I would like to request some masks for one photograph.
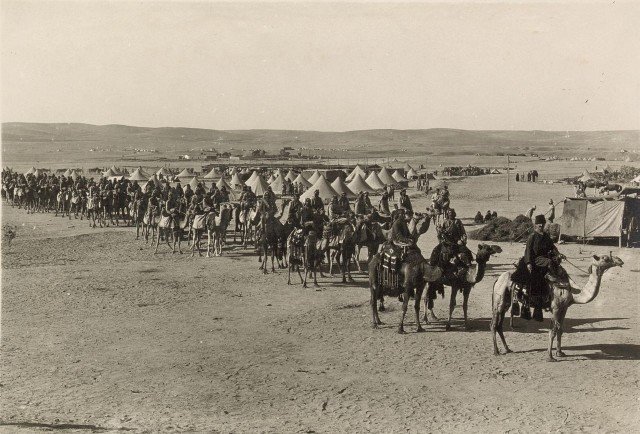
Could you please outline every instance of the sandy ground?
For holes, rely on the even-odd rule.
[[[582,268],[589,266],[588,254],[614,254],[625,260],[625,267],[607,272],[600,295],[589,305],[570,307],[563,344],[568,357],[555,364],[546,362],[548,318],[542,323],[517,321],[518,328],[505,334],[514,354],[494,357],[489,330],[492,281],[523,253],[522,243],[499,243],[505,251],[490,261],[486,278],[473,289],[470,302],[471,332],[463,329],[461,308],[456,308],[453,331],[445,332],[443,322],[428,324],[426,333],[416,333],[412,315],[408,315],[407,335],[395,333],[400,314],[400,302],[391,299],[381,317],[386,325],[378,331],[370,327],[369,294],[364,273],[355,275],[357,284],[341,285],[338,277],[321,279],[319,290],[286,285],[285,270],[263,276],[251,251],[227,250],[223,257],[207,259],[170,254],[166,245],[156,257],[144,241],[135,241],[131,228],[89,229],[87,222],[30,214],[2,205],[3,223],[20,225],[17,239],[2,251],[2,336],[0,400],[0,432],[30,432],[51,424],[74,430],[130,430],[142,432],[482,432],[637,432],[639,419],[640,342],[638,281],[640,270],[640,250],[577,244],[562,244],[561,251]],[[461,217],[472,217],[476,210],[494,209],[511,219],[534,203],[541,207],[551,198],[557,199],[572,193],[570,187],[520,183],[514,186],[512,201],[505,202],[501,177],[487,176],[451,184],[453,203]],[[430,251],[435,241],[433,228],[419,241],[423,251]],[[444,318],[448,302],[438,298],[435,313]],[[566,268],[579,283],[586,281],[585,274],[572,267]],[[424,209],[426,199],[414,197],[414,207]]]

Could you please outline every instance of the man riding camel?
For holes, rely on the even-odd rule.
[[[406,192],[406,189],[402,189],[400,193],[398,204],[400,208],[405,210],[406,211],[413,212],[411,201],[409,197]]]
[[[391,212],[389,206],[389,197],[387,191],[383,192],[383,193],[378,205],[378,210],[379,212],[387,215],[391,214]]]
[[[311,205],[314,210],[314,211],[319,212],[320,210],[324,211],[324,206],[322,198],[319,195],[319,190],[316,189],[313,197],[311,200]]]
[[[449,208],[446,213],[446,216],[438,233],[439,244],[433,249],[430,260],[432,266],[438,265],[444,271],[452,265],[455,266],[454,274],[460,277],[464,275],[471,264],[472,256],[470,250],[466,247],[467,235],[461,220],[456,218],[456,213],[453,208]]]

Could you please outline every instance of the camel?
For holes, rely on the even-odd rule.
[[[452,315],[456,305],[456,297],[458,292],[461,291],[463,295],[463,312],[465,329],[469,330],[470,326],[468,320],[468,301],[470,292],[474,285],[482,280],[486,269],[486,265],[492,255],[503,252],[500,246],[494,245],[479,244],[476,254],[476,263],[471,266],[463,279],[453,275],[449,270],[441,270],[441,278],[435,281],[429,282],[429,288],[430,296],[425,299],[425,321],[428,322],[427,313],[434,319],[438,319],[433,312],[433,298],[435,298],[435,292],[439,287],[450,286],[451,290],[448,319],[446,325],[446,331],[450,330],[451,326]]]
[[[576,288],[576,284],[568,278],[568,284],[560,282],[550,282],[551,309],[552,315],[548,349],[548,361],[555,361],[552,350],[554,340],[557,336],[556,357],[565,357],[561,349],[561,342],[563,331],[563,324],[568,307],[574,304],[585,304],[593,301],[599,292],[602,276],[609,268],[620,267],[624,264],[620,258],[613,256],[601,256],[593,255],[594,262],[590,267],[588,280],[582,289]],[[491,330],[493,338],[494,355],[500,355],[496,339],[496,333],[499,335],[505,350],[505,354],[512,352],[507,345],[503,331],[503,324],[506,312],[511,307],[515,285],[511,280],[512,271],[507,271],[498,277],[493,287],[492,298],[492,315]]]
[[[152,235],[152,245],[155,240],[157,229],[158,224],[160,217],[160,209],[159,205],[149,205],[143,218],[143,232],[146,244],[149,240],[149,232],[151,229]],[[106,219],[107,211],[103,212],[103,218]],[[105,205],[103,201],[103,207]]]
[[[287,264],[286,256],[287,238],[294,228],[289,224],[284,224],[269,211],[261,211],[260,205],[257,212],[261,215],[259,227],[256,233],[256,237],[260,254],[259,259],[261,263],[260,269],[267,275],[267,254],[271,251],[272,272],[275,272],[274,261],[274,257],[277,257],[278,268],[286,268]]]
[[[182,254],[181,246],[182,236],[186,225],[187,219],[185,214],[187,206],[185,199],[180,199],[173,215],[169,215],[163,212],[158,223],[158,236],[156,240],[156,246],[154,254],[157,253],[161,237],[164,237],[166,244],[172,248],[172,253],[176,253],[176,243],[178,246],[178,252]],[[170,235],[173,241],[173,247],[169,242]]]
[[[404,321],[409,301],[410,293],[414,293],[415,299],[414,307],[416,316],[417,332],[423,332],[424,330],[420,323],[420,301],[426,282],[438,279],[441,275],[441,270],[437,267],[431,266],[427,260],[423,258],[417,249],[413,249],[407,256],[401,265],[396,277],[400,283],[398,290],[402,296],[403,306],[402,316],[398,330],[398,333],[405,334],[404,325]],[[377,329],[379,325],[383,324],[378,315],[377,301],[382,299],[383,295],[396,296],[398,294],[392,286],[383,284],[383,276],[386,270],[381,266],[381,254],[377,253],[372,258],[368,265],[370,289],[371,297],[370,301],[372,313],[372,326]]]
[[[195,249],[197,249],[199,256],[203,256],[200,249],[200,242],[202,234],[206,228],[206,221],[208,213],[195,214],[191,223],[192,240],[191,247],[191,257],[193,257],[195,253]]]
[[[208,234],[207,257],[210,257],[212,245],[213,247],[213,252],[214,256],[221,256],[222,252],[222,245],[226,236],[226,231],[231,218],[232,209],[222,204],[220,211],[220,215],[216,216],[212,213],[210,213],[207,219],[206,224]]]

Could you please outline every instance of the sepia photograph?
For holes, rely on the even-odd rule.
[[[633,433],[640,422],[640,1],[458,0],[417,1],[1,0],[0,5],[0,226],[0,433],[66,432],[71,433]]]

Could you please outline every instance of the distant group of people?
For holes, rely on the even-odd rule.
[[[477,211],[477,212],[474,218],[474,223],[479,224],[486,223],[498,217],[497,212],[488,210],[484,216],[482,215],[481,211]]]
[[[516,177],[515,178],[517,182],[523,181],[530,182],[536,182],[539,176],[537,170],[533,170],[526,173],[516,173]]]

